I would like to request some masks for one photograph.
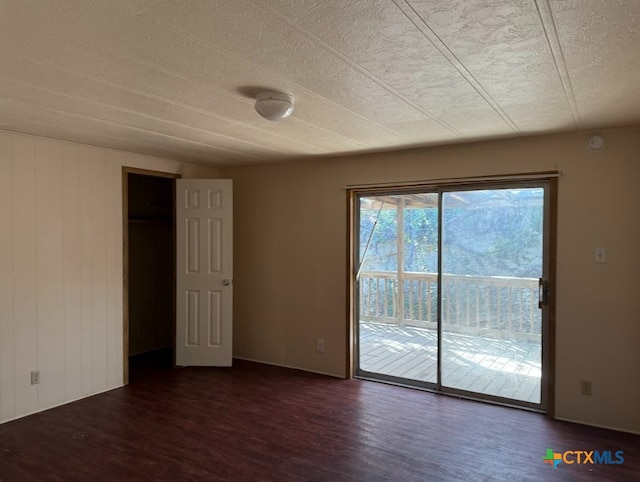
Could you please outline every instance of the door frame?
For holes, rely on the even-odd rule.
[[[152,177],[170,178],[174,180],[173,184],[172,203],[173,216],[175,221],[175,195],[176,191],[175,187],[175,179],[181,178],[181,174],[122,166],[122,202],[123,252],[123,385],[129,384],[129,244],[128,215],[128,200],[129,196],[128,179],[128,174],[137,174]],[[172,305],[174,358],[173,363],[175,365],[175,336],[176,325],[175,302],[176,280],[176,236],[175,229],[173,229],[172,251],[173,265],[172,279],[173,287]]]
[[[386,183],[377,185],[347,186],[347,227],[348,237],[347,302],[346,363],[346,378],[355,378],[358,367],[359,348],[358,341],[359,306],[357,283],[355,278],[358,268],[359,230],[359,213],[358,198],[364,195],[386,195],[409,194],[413,192],[442,192],[447,191],[500,188],[531,182],[546,183],[544,220],[547,237],[544,247],[546,278],[548,290],[547,304],[544,308],[542,332],[542,353],[541,408],[549,417],[555,418],[555,372],[556,278],[557,194],[559,173],[554,172],[504,176],[457,179],[449,179],[441,181],[429,181],[406,183]],[[442,390],[440,386],[440,375],[435,387],[419,382],[411,387],[448,395],[504,405],[511,405],[501,400],[495,400],[490,397],[476,398],[452,389]],[[378,381],[401,385],[403,384],[383,376]],[[517,405],[518,408],[531,409],[531,407]]]

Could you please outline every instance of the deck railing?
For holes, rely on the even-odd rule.
[[[471,334],[480,334],[501,339],[512,338],[523,340],[539,340],[541,335],[541,315],[538,306],[538,279],[509,277],[442,274],[442,322],[444,331]],[[360,320],[365,321],[383,322],[404,326],[411,326],[436,329],[437,325],[438,279],[436,273],[400,272],[400,281],[398,272],[361,272],[359,280],[360,306]]]

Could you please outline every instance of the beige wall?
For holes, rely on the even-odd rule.
[[[181,174],[185,177],[218,177],[219,170],[194,165],[21,135],[0,132],[0,422],[4,421],[122,385],[122,319],[122,165]],[[41,381],[39,385],[30,385],[30,370],[40,369]]]
[[[234,283],[234,354],[240,357],[337,375],[345,375],[346,309],[347,224],[345,184],[368,183],[491,175],[556,170],[563,171],[559,183],[557,271],[557,318],[556,415],[561,418],[640,432],[640,256],[640,128],[604,132],[609,144],[603,152],[592,152],[585,149],[586,134],[554,136],[463,145],[454,147],[268,166],[222,169],[222,176],[234,179],[235,264]],[[594,264],[594,247],[607,247],[608,263]],[[593,381],[593,397],[580,396],[579,387],[582,379]],[[316,337],[327,340],[324,354],[315,352]]]

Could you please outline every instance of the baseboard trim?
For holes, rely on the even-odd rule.
[[[313,373],[332,377],[334,378],[345,379],[344,376],[332,373],[325,372],[303,368],[282,364],[264,361],[265,360],[260,360],[243,357],[234,356],[233,358],[235,359],[257,363],[285,368]]]
[[[13,417],[6,420],[0,421],[0,425],[9,422],[40,413],[49,410],[82,400],[88,398],[108,392],[114,390],[124,387],[126,385],[117,385],[119,386],[112,387],[93,393],[65,401],[45,408],[41,408],[35,411]]]
[[[640,435],[640,431],[635,431],[618,427],[592,423],[579,420],[562,417],[554,417],[555,420],[561,421],[583,425],[615,431],[628,433],[636,435]]]

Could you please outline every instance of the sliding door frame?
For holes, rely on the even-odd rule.
[[[485,178],[407,184],[354,187],[347,188],[348,222],[348,296],[347,359],[346,369],[347,377],[355,377],[411,387],[453,396],[544,412],[553,418],[555,401],[555,328],[557,190],[558,172],[516,176],[506,176],[495,179]],[[406,379],[363,371],[359,367],[359,290],[357,276],[359,264],[360,228],[360,199],[367,196],[398,195],[421,193],[438,193],[438,244],[441,248],[442,232],[442,206],[443,192],[518,188],[540,187],[544,189],[543,238],[543,276],[547,283],[548,294],[546,305],[542,307],[542,356],[541,401],[537,404],[461,390],[441,385],[442,329],[441,283],[442,253],[440,248],[438,254],[438,334],[437,375],[435,383]]]

